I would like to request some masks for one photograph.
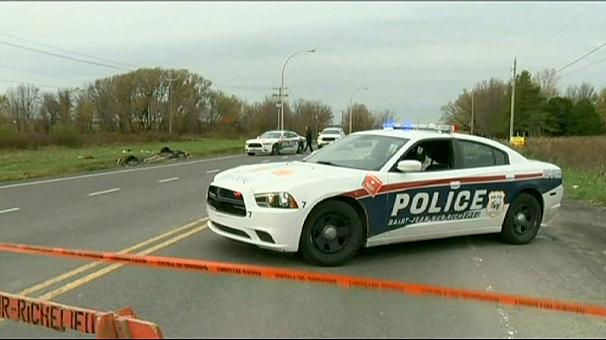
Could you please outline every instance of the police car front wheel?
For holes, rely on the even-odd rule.
[[[527,193],[521,193],[513,202],[509,208],[501,232],[501,238],[508,243],[517,244],[526,244],[532,241],[538,232],[542,220],[541,208],[535,197]]]
[[[338,201],[328,201],[321,204],[312,211],[305,223],[301,237],[300,249],[304,258],[311,262],[325,266],[337,266],[342,264],[355,255],[362,245],[363,239],[363,228],[361,219],[355,209],[350,205],[344,202]]]

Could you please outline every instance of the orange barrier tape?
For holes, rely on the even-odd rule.
[[[558,311],[595,316],[606,318],[606,306],[593,305],[522,296],[444,287],[431,285],[417,284],[390,280],[366,278],[335,274],[317,273],[277,268],[224,263],[190,259],[155,256],[148,256],[81,250],[76,250],[0,243],[0,251],[86,259],[97,261],[114,262],[144,266],[159,267],[181,270],[272,279],[337,285],[343,287],[396,292],[410,295],[433,296],[453,299],[470,300],[498,304]]]
[[[59,304],[51,302],[0,292],[0,318],[38,326],[62,332],[71,330],[87,334],[96,334],[98,339],[111,339],[115,338],[122,339],[162,339],[162,334],[158,326],[153,323],[136,319],[133,310],[128,308],[116,314],[112,312],[102,312]]]

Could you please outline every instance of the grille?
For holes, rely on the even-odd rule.
[[[233,215],[242,216],[246,216],[246,209],[245,204],[243,198],[241,194],[237,195],[234,191],[214,186],[209,186],[207,197],[207,203],[213,207],[218,211]]]
[[[262,144],[258,143],[252,143],[248,144],[249,147],[254,148],[261,148],[262,146]]]

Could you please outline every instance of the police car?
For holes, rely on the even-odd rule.
[[[322,147],[331,143],[345,136],[345,134],[342,128],[334,127],[328,127],[321,131],[318,136],[317,141],[318,148],[322,148]]]
[[[299,252],[307,259],[317,264],[328,266],[340,265],[354,256],[360,248],[400,242],[499,232],[504,241],[515,244],[526,244],[533,240],[543,222],[549,221],[559,210],[563,194],[561,169],[552,164],[527,159],[513,149],[493,140],[454,132],[452,129],[426,128],[396,125],[387,129],[354,133],[312,154],[301,161],[241,166],[217,174],[208,189],[207,198],[208,225],[213,232],[227,238],[283,252]]]
[[[303,151],[305,147],[305,138],[300,136],[293,131],[283,130],[277,130],[273,131],[268,131],[254,139],[247,140],[245,144],[245,152],[249,155],[263,155],[292,154],[299,153]]]

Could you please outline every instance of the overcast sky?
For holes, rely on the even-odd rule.
[[[212,80],[215,86],[252,102],[261,100],[280,84],[281,68],[286,58],[294,51],[315,48],[318,53],[297,55],[287,66],[286,86],[290,88],[291,99],[319,99],[332,107],[338,120],[349,103],[351,94],[358,87],[369,86],[369,90],[357,92],[354,101],[367,104],[373,110],[392,110],[402,119],[433,121],[439,118],[440,107],[477,82],[492,77],[509,79],[513,57],[518,56],[518,67],[533,72],[546,68],[560,68],[606,41],[606,3],[348,3],[197,3],[193,2],[179,3],[0,3],[0,40],[64,54],[60,51],[11,38],[7,34],[137,66],[186,68]],[[0,44],[0,93],[15,85],[5,80],[14,80],[54,86],[81,86],[94,79],[123,72],[118,70],[88,65],[31,52]],[[606,87],[606,60],[560,79],[560,88],[587,81],[599,89]],[[562,72],[563,74],[606,57],[605,48]]]

